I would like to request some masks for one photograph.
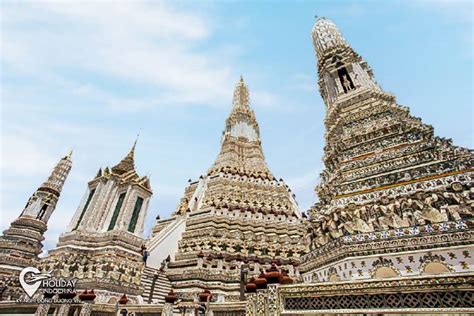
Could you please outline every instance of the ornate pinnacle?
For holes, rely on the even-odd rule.
[[[234,89],[233,104],[234,107],[248,107],[249,105],[249,93],[248,88],[244,81],[242,74],[239,81]]]
[[[133,158],[134,158],[134,154],[138,138],[138,136],[134,143],[127,156],[129,156]]]
[[[338,46],[348,46],[348,45],[334,22],[324,17],[318,17],[313,27],[312,31],[313,43],[318,59],[321,59],[324,52],[330,48]]]
[[[134,154],[138,138],[138,135],[137,138],[134,143],[129,152],[116,166],[112,167],[112,172],[116,173],[117,174],[122,174],[124,173],[135,169],[134,162]]]
[[[72,162],[71,158],[72,154],[71,150],[67,155],[62,158],[53,169],[51,174],[46,181],[42,184],[40,188],[47,189],[53,189],[58,195],[61,191],[67,176],[72,166]]]

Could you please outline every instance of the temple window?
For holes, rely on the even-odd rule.
[[[46,210],[48,206],[48,204],[43,204],[42,208],[40,210],[39,215],[38,213],[37,219],[40,219],[41,220],[44,215]]]
[[[135,229],[140,211],[144,200],[140,197],[137,197],[132,216],[128,229],[128,231],[133,233]]]
[[[355,86],[350,75],[345,67],[340,67],[337,71],[339,80],[344,91],[346,93],[351,90],[355,89]]]
[[[87,209],[94,194],[96,190],[95,188],[91,190],[89,194],[85,205],[75,226],[73,230],[76,230],[80,224]]]
[[[126,192],[122,192],[124,193],[121,193],[118,199],[113,215],[110,223],[108,229],[108,231],[112,230],[115,226],[117,219],[125,197]]]

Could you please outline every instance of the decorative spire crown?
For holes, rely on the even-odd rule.
[[[40,189],[52,190],[58,194],[58,196],[61,191],[67,176],[72,166],[72,149],[67,155],[63,157],[53,169],[51,174],[45,182],[41,185]]]
[[[243,79],[242,74],[239,81],[236,85],[234,90],[233,103],[233,107],[249,107],[250,102],[249,101],[249,92],[248,88]]]
[[[262,174],[271,179],[273,178],[265,163],[263,152],[261,147],[259,129],[254,113],[250,106],[249,97],[249,90],[242,76],[241,76],[234,90],[233,101],[233,108],[226,122],[226,126],[223,133],[221,151],[216,161],[209,171],[209,174],[216,173],[225,170],[225,171],[240,172],[256,175],[257,174]]]
[[[226,122],[226,128],[223,134],[227,133],[236,138],[241,137],[245,138],[250,141],[258,141],[259,137],[259,128],[253,111],[250,107],[249,94],[249,89],[241,75],[240,79],[235,86],[233,98],[233,107],[230,115]]]
[[[323,17],[318,17],[313,27],[312,31],[312,35],[314,48],[316,52],[318,60],[320,60],[326,50],[333,48],[337,46],[349,46],[334,22],[330,20]]]
[[[134,154],[138,138],[138,136],[134,143],[129,152],[116,166],[112,167],[112,172],[120,175],[121,174],[134,170],[135,170],[134,159]]]

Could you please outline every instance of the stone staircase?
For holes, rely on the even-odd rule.
[[[141,282],[144,289],[143,297],[145,304],[165,304],[164,298],[167,293],[171,290],[171,284],[165,272],[160,270],[149,267],[145,267],[142,273],[142,278]]]
[[[178,244],[183,232],[185,231],[186,225],[186,216],[174,216],[173,218],[157,222],[156,226],[161,226],[161,229],[152,236],[148,241],[146,245],[149,252],[149,256],[147,261],[147,265],[152,268],[159,269],[165,259],[169,256],[172,261],[175,254],[178,250]]]

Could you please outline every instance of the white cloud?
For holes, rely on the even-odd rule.
[[[2,117],[1,138],[3,142],[0,168],[2,184],[9,183],[1,188],[2,202],[2,228],[6,228],[20,212],[32,191],[46,179],[49,171],[63,154],[73,147],[73,167],[45,237],[48,249],[56,243],[59,233],[63,232],[76,208],[89,180],[98,168],[118,161],[117,152],[126,152],[132,131],[139,124],[127,123],[108,124],[106,115],[110,110],[126,114],[119,118],[125,120],[131,111],[150,113],[149,108],[201,105],[230,108],[233,88],[242,71],[235,64],[236,57],[245,54],[246,45],[241,43],[221,44],[217,41],[212,41],[215,31],[212,18],[186,9],[176,9],[169,3],[113,2],[103,1],[71,2],[59,1],[37,2],[2,2],[0,24],[1,34],[0,60],[2,64],[2,88],[1,95]],[[168,206],[159,212],[172,212],[182,196],[184,187],[161,184],[167,181],[158,174],[152,184],[156,194],[154,198]],[[254,89],[250,83],[252,104],[257,107],[273,107],[284,104],[280,96],[269,91]],[[166,143],[166,138],[156,137],[164,148],[177,148],[179,144],[174,139],[172,146]],[[153,222],[156,210],[149,208],[147,227]],[[249,78],[259,78],[250,72]],[[240,27],[247,22],[242,18]]]
[[[1,110],[2,116],[1,138],[2,142],[0,167],[2,183],[0,202],[2,209],[1,229],[5,229],[20,212],[30,193],[47,178],[48,172],[68,148],[62,148],[67,144],[75,149],[73,167],[46,235],[46,247],[51,248],[71,218],[88,181],[100,164],[114,163],[119,157],[111,157],[129,136],[129,129],[94,122],[95,113],[113,110],[121,112],[146,111],[152,107],[203,104],[214,106],[230,106],[232,90],[240,71],[234,71],[233,59],[243,51],[238,47],[215,47],[209,41],[213,34],[212,18],[188,10],[176,9],[170,4],[161,3],[123,2],[24,2],[12,2],[2,2],[0,23],[1,32],[0,60],[2,64]],[[155,183],[154,187],[160,196],[178,203],[184,189]],[[147,224],[157,215],[150,209]],[[140,93],[148,90],[154,93]]]
[[[214,54],[212,50],[204,51],[199,48],[205,43],[212,31],[212,20],[207,17],[187,11],[177,11],[168,4],[156,3],[122,2],[118,5],[112,2],[41,2],[3,5],[2,20],[2,59],[8,66],[37,78],[53,80],[58,84],[63,73],[92,72],[97,75],[124,81],[131,85],[150,85],[155,87],[161,103],[218,103],[228,99],[229,91],[237,77],[233,75],[232,60],[225,55]],[[75,83],[69,80],[75,76],[69,75],[66,84],[75,86],[75,92],[91,95],[112,107],[123,103],[120,96],[111,97],[105,89],[78,78]],[[142,107],[148,100],[125,98],[127,108]]]
[[[47,142],[37,142],[28,137],[18,134],[11,134],[9,135],[2,135],[1,166],[1,170],[3,174],[26,175],[30,175],[41,174],[52,167],[57,157],[53,157],[46,148],[47,146]]]

